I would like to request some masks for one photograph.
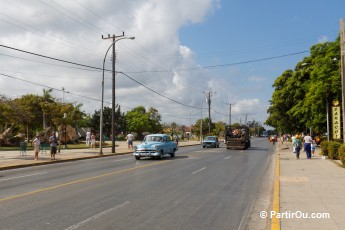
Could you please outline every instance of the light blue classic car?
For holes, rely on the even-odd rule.
[[[170,155],[171,157],[175,157],[175,153],[177,150],[177,143],[171,140],[170,136],[165,134],[152,134],[145,136],[145,137],[142,143],[136,146],[135,146],[133,155],[134,155],[136,160],[140,160],[141,157],[150,157],[155,158],[162,159],[164,155]]]

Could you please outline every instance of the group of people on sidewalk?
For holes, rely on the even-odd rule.
[[[303,146],[303,148],[306,153],[306,155],[307,159],[311,159],[314,154],[316,146],[316,144],[315,140],[313,140],[309,133],[307,135],[302,138],[302,136],[300,136],[297,134],[291,137],[292,142],[293,146],[293,152],[296,156],[296,160],[300,158],[300,152],[302,148]]]
[[[55,132],[52,132],[52,134],[49,139],[50,147],[51,160],[56,160],[55,156],[57,151],[58,139],[56,136]],[[40,135],[39,137],[38,133],[32,143],[32,144],[34,148],[35,155],[34,160],[39,160],[38,155],[40,151],[41,145]]]
[[[91,150],[92,149],[95,149],[96,147],[96,138],[95,134],[90,132],[91,131],[87,131],[86,134],[86,146],[89,146]]]

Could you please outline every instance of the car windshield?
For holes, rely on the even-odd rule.
[[[162,142],[163,140],[164,139],[160,136],[157,136],[149,135],[144,138],[144,142]]]
[[[206,137],[205,140],[215,140],[215,137]]]

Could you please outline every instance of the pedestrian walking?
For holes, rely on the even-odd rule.
[[[41,144],[40,140],[40,136],[38,135],[35,136],[37,137],[33,140],[32,144],[34,148],[34,152],[35,156],[34,155],[34,160],[38,160],[38,155],[40,151],[40,144]]]
[[[89,146],[90,145],[91,137],[91,133],[92,132],[88,131],[86,133],[86,146]]]
[[[56,160],[55,156],[57,151],[57,148],[58,140],[55,133],[56,132],[52,132],[52,136],[49,139],[50,146],[51,160]]]
[[[316,147],[316,142],[313,138],[311,145],[311,152],[313,158],[314,156],[314,155]]]
[[[90,149],[95,149],[96,147],[96,138],[94,134],[92,132],[91,137],[91,141],[90,139],[91,142]]]
[[[131,131],[126,137],[128,146],[129,147],[127,148],[132,150],[133,148],[133,139],[134,137],[132,133],[131,135]]]
[[[311,147],[312,139],[309,133],[305,136],[304,137],[304,149],[306,153],[307,159],[311,159]]]
[[[296,135],[293,135],[291,138],[292,144],[293,144],[296,138]],[[294,144],[293,146],[293,153],[295,154],[296,153]]]
[[[299,159],[300,153],[300,151],[302,147],[302,141],[300,140],[298,135],[295,135],[295,140],[294,138],[293,146],[295,151],[296,159]]]

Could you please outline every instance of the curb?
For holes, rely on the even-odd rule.
[[[275,213],[279,213],[280,209],[280,154],[278,150],[276,161],[275,176],[274,188],[273,201],[273,210]],[[275,214],[272,218],[271,229],[274,230],[280,230],[280,220]]]
[[[127,152],[115,153],[91,156],[79,157],[67,159],[55,160],[42,162],[38,162],[26,164],[17,165],[5,166],[1,167],[0,165],[0,171],[13,169],[24,168],[28,167],[46,165],[60,163],[75,161],[81,160],[85,160],[99,158],[114,156],[129,154],[133,153],[133,151],[131,151]],[[179,146],[178,148],[186,147],[189,146],[195,146],[200,144],[192,144],[194,145]]]

